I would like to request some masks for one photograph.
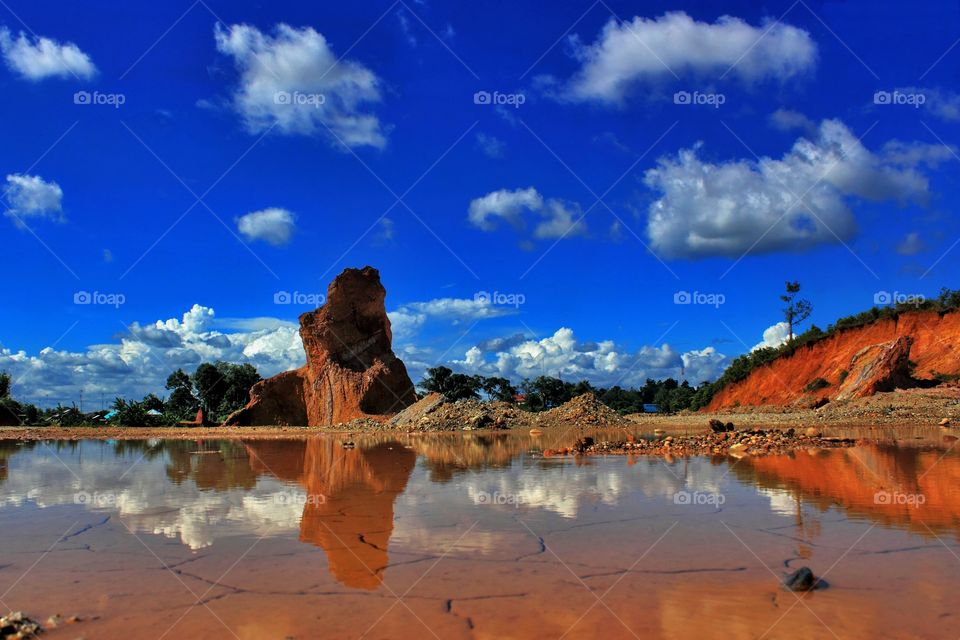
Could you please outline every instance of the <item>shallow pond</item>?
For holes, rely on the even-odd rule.
[[[900,430],[898,442],[774,457],[664,459],[639,457],[545,458],[537,454],[554,436],[473,433],[367,437],[321,436],[299,439],[0,442],[0,606],[44,620],[53,613],[84,618],[47,635],[52,638],[605,638],[938,638],[960,636],[960,458],[945,430]],[[783,575],[807,565],[830,586],[800,596],[779,587]]]

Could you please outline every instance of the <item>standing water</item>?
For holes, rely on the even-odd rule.
[[[295,440],[0,442],[0,605],[43,620],[55,614],[80,618],[47,634],[52,638],[595,638],[935,638],[960,636],[960,458],[936,432],[920,429],[905,442],[756,458],[541,457],[541,444],[529,436],[472,434],[368,437],[350,443],[334,435]],[[783,578],[800,567],[811,567],[823,588],[801,594],[782,589]]]

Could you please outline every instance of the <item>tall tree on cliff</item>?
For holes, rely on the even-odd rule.
[[[794,336],[794,327],[809,318],[813,309],[812,305],[808,300],[796,298],[802,285],[798,282],[794,282],[786,281],[786,293],[779,297],[787,305],[783,310],[784,316],[788,325],[789,333],[788,343],[792,343]]]

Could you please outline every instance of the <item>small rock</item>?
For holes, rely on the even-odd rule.
[[[55,628],[61,625],[64,621],[62,617],[58,614],[54,614],[48,618],[46,623],[48,627]]]
[[[817,581],[811,569],[807,567],[802,567],[786,577],[783,582],[783,586],[787,589],[793,591],[808,591],[815,588]]]
[[[939,422],[939,426],[945,427],[950,426],[951,422],[949,418],[944,418]]]
[[[805,433],[809,437],[819,437],[821,434],[820,430],[814,427],[808,427]]]

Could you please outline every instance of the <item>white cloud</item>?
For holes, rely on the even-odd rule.
[[[890,142],[878,153],[872,153],[838,120],[824,120],[813,138],[801,137],[782,158],[740,159],[717,163],[704,162],[699,156],[699,145],[680,151],[677,157],[664,157],[644,175],[646,185],[662,194],[649,208],[647,232],[655,252],[667,257],[698,258],[712,256],[738,257],[748,252],[755,254],[789,250],[805,250],[817,245],[850,240],[858,229],[846,199],[855,197],[877,202],[893,200],[903,205],[910,201],[924,204],[929,195],[927,178],[918,170],[921,165],[932,165],[949,158],[952,151],[942,145]],[[802,195],[803,203],[795,202]]]
[[[500,317],[517,313],[515,308],[493,304],[487,299],[479,296],[473,299],[463,298],[439,298],[424,302],[413,302],[402,305],[395,310],[388,313],[395,340],[407,340],[413,338],[429,320],[441,320],[449,324],[458,325],[463,323]]]
[[[696,21],[684,12],[673,12],[651,19],[636,16],[632,21],[620,22],[611,18],[593,44],[584,45],[573,39],[575,54],[583,65],[565,86],[563,97],[576,101],[622,102],[634,85],[684,74],[720,76],[729,70],[730,75],[750,83],[770,78],[782,81],[794,78],[814,69],[818,48],[807,31],[782,23],[753,26],[736,17],[722,16],[714,24]]]
[[[798,130],[805,135],[810,135],[815,136],[818,128],[815,122],[802,113],[795,111],[781,108],[772,113],[769,119],[772,126],[782,131],[789,131]]]
[[[50,218],[56,220],[63,220],[62,202],[63,192],[60,186],[56,182],[46,181],[42,177],[23,174],[11,174],[6,176],[7,186],[5,190],[5,197],[9,210],[4,213],[10,217],[14,218],[18,224],[30,218]]]
[[[476,137],[477,145],[486,156],[496,159],[504,157],[505,143],[494,136],[486,134],[482,132],[477,132]]]
[[[910,256],[916,255],[922,252],[926,249],[926,245],[918,232],[909,232],[897,245],[896,250],[899,255]]]
[[[174,318],[143,325],[132,323],[129,332],[119,336],[117,342],[91,345],[81,352],[59,351],[49,347],[32,356],[24,352],[0,348],[0,371],[8,371],[15,381],[13,392],[17,397],[44,404],[69,403],[77,399],[80,389],[89,397],[99,397],[101,393],[108,398],[119,396],[138,398],[151,391],[163,396],[166,375],[180,367],[190,372],[201,362],[225,361],[254,364],[264,377],[301,366],[306,361],[296,324],[274,319],[251,319],[246,330],[227,332],[219,330],[219,326],[238,326],[238,320],[217,323],[213,309],[195,304],[181,319]]]
[[[533,236],[538,239],[571,237],[579,235],[586,235],[587,229],[578,205],[557,199],[545,199],[533,186],[525,189],[508,190],[504,189],[492,192],[471,201],[468,211],[468,220],[475,226],[488,232],[496,228],[496,219],[502,219],[519,232],[526,229],[526,214],[529,212],[537,215],[537,222],[533,231]]]
[[[295,215],[289,211],[281,208],[268,208],[263,210],[252,212],[240,217],[236,221],[239,232],[250,241],[263,240],[274,246],[279,246],[289,243],[295,228]]]
[[[520,342],[508,338],[499,344],[493,341],[471,347],[461,359],[454,359],[449,364],[463,371],[473,374],[505,376],[515,381],[545,375],[561,377],[565,380],[587,380],[596,385],[641,386],[647,378],[663,378],[670,377],[689,380],[693,384],[716,378],[727,363],[727,357],[711,347],[681,353],[666,343],[659,347],[645,346],[636,351],[631,351],[609,340],[598,342],[580,342],[570,328],[562,327],[552,335],[538,340],[526,339]]]
[[[380,79],[371,71],[358,62],[338,58],[324,36],[310,27],[299,29],[283,24],[278,24],[272,37],[249,25],[233,25],[225,30],[218,25],[215,30],[216,47],[220,52],[233,58],[236,67],[241,74],[240,85],[233,97],[234,106],[251,132],[260,133],[273,127],[280,133],[306,135],[328,135],[334,143],[354,147],[370,146],[382,149],[386,144],[384,128],[376,115],[364,111],[364,106],[381,101]]]
[[[782,321],[776,324],[771,326],[764,330],[763,335],[763,340],[752,348],[751,351],[755,351],[759,349],[768,347],[773,348],[779,347],[787,341],[789,336],[789,323]]]
[[[51,77],[65,78],[71,76],[88,80],[97,74],[97,70],[89,56],[72,43],[61,43],[51,38],[36,36],[31,38],[22,32],[15,38],[7,28],[0,28],[0,50],[8,67],[28,80],[37,81]]]

